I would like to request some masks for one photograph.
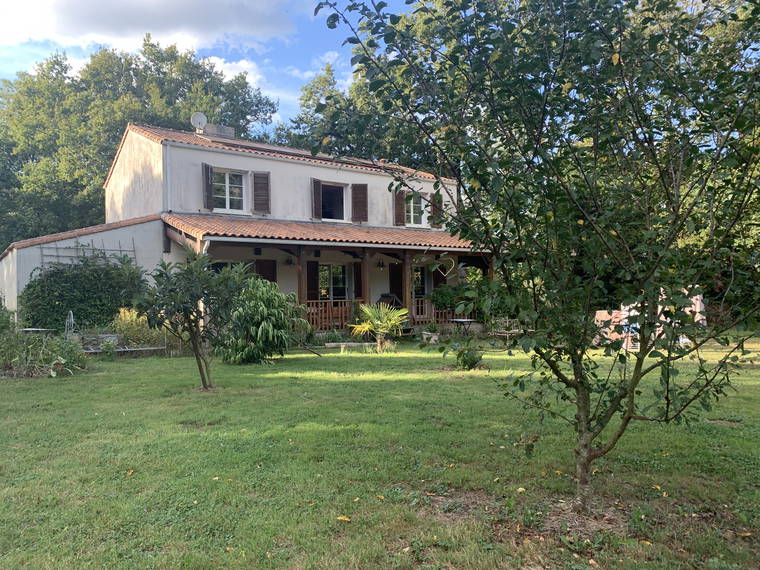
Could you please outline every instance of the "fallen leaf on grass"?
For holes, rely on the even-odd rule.
[[[384,495],[376,495],[376,498],[380,500],[384,500],[385,499]]]
[[[353,502],[358,502],[360,500],[359,497],[357,497],[353,499]]]
[[[641,544],[645,546],[652,546],[652,542],[645,540],[640,540],[640,544]]]
[[[521,487],[517,489],[517,493],[523,493],[525,492],[525,488]]]
[[[661,486],[657,485],[652,485],[652,487],[651,488],[655,490],[659,491],[661,490]]]
[[[126,472],[127,476],[130,476],[134,474],[135,470],[131,469],[128,469]]]
[[[743,532],[737,532],[736,534],[741,537],[748,537],[752,536],[752,533],[750,532],[745,531]]]
[[[216,481],[220,480],[219,479],[218,475],[217,477],[213,477],[212,480]]]
[[[351,518],[346,516],[339,516],[338,515],[337,520],[344,522],[351,522]]]

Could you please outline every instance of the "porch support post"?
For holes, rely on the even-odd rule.
[[[307,265],[305,248],[302,246],[298,246],[296,263],[298,300],[299,304],[303,304],[306,303],[307,297]]]
[[[487,265],[487,274],[488,280],[493,281],[495,277],[494,274],[494,264],[493,255],[489,255],[486,257]]]
[[[412,256],[409,250],[403,250],[402,267],[402,289],[403,297],[402,301],[403,305],[409,312],[410,319],[413,315],[412,298]]]
[[[365,304],[371,304],[370,293],[370,279],[369,272],[370,260],[373,253],[367,248],[363,248],[361,262],[361,295]]]

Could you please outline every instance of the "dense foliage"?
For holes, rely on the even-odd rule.
[[[179,339],[186,339],[195,357],[200,376],[202,389],[207,390],[212,388],[210,346],[218,337],[222,329],[229,321],[235,298],[246,277],[246,267],[242,264],[223,268],[219,273],[213,270],[210,257],[205,254],[199,254],[188,250],[187,261],[176,263],[163,262],[151,274],[153,283],[138,304],[139,313],[146,317],[150,327],[167,331]]]
[[[697,406],[707,409],[728,390],[742,343],[728,347],[718,363],[707,363],[701,350],[712,338],[728,344],[724,334],[729,327],[754,326],[760,295],[757,264],[736,264],[746,258],[743,241],[757,217],[760,114],[757,92],[760,5],[756,2],[681,3],[674,0],[559,0],[512,3],[495,0],[438,0],[416,2],[407,17],[392,13],[385,2],[321,2],[329,27],[346,26],[356,50],[355,60],[386,117],[410,137],[402,146],[424,139],[430,161],[442,164],[454,181],[438,179],[438,192],[448,194],[453,207],[446,215],[446,226],[492,256],[504,288],[500,305],[522,322],[521,346],[533,354],[533,372],[504,382],[508,395],[566,420],[578,437],[575,452],[579,505],[586,503],[592,463],[613,449],[632,421],[676,422],[688,419]],[[600,300],[631,307],[628,323],[638,333],[634,350],[626,353],[619,338],[602,337],[603,352],[616,357],[603,366],[594,345],[606,325],[593,319]],[[706,300],[731,318],[705,325],[691,309],[691,298],[721,280],[722,294]],[[642,401],[642,381],[649,376],[660,376],[650,400]],[[678,374],[683,362],[693,357],[699,366],[695,374]],[[566,416],[557,411],[558,402],[573,402],[576,411]],[[396,187],[413,189],[412,183],[399,176]],[[476,298],[462,308],[475,307]]]
[[[128,257],[119,258],[109,257],[97,251],[90,255],[84,255],[71,263],[58,263],[38,270],[19,297],[21,320],[30,327],[57,329],[62,331],[69,311],[73,312],[75,320],[80,327],[96,327],[109,325],[121,307],[130,307],[143,291],[145,284],[141,269],[135,266]]]
[[[12,312],[7,309],[3,307],[0,307],[0,333],[4,332],[11,329],[13,325],[13,317]]]
[[[233,126],[239,136],[252,137],[255,126],[269,123],[278,105],[248,83],[244,72],[227,79],[209,60],[201,59],[192,51],[181,52],[174,46],[162,47],[147,35],[141,49],[136,55],[104,48],[94,53],[79,72],[73,73],[66,55],[56,54],[39,64],[33,73],[19,73],[16,79],[4,82],[0,94],[0,250],[16,240],[103,222],[103,182],[125,128],[130,121],[188,130],[190,114],[203,111],[211,122]]]
[[[24,333],[20,331],[10,329],[0,333],[0,375],[18,377],[45,376],[57,376],[72,375],[86,367],[85,355],[80,344],[76,341],[67,339],[62,336],[53,336]]]
[[[309,327],[308,322],[303,318],[304,308],[298,305],[295,293],[286,295],[281,292],[277,284],[267,280],[254,277],[247,281],[235,298],[230,316],[214,346],[214,352],[226,362],[237,364],[263,363],[276,354],[282,356],[291,345],[294,335],[301,336]]]

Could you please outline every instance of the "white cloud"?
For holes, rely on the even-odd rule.
[[[213,64],[219,70],[223,73],[226,79],[228,79],[242,72],[247,73],[248,82],[255,87],[259,86],[263,80],[263,75],[259,67],[256,62],[247,59],[243,59],[236,61],[228,61],[222,58],[215,56],[204,58]]]
[[[30,41],[51,40],[61,45],[86,47],[95,44],[104,44],[129,51],[139,48],[146,31],[163,43],[176,43],[181,49],[195,49],[228,43],[260,50],[263,41],[277,37],[282,38],[293,31],[293,16],[305,10],[303,0],[28,0],[4,1],[3,12],[3,32],[0,36],[0,45],[16,45]]]
[[[293,66],[287,66],[283,71],[287,74],[302,80],[307,81],[312,79],[316,76],[317,72],[313,70],[301,70]]]
[[[312,66],[322,68],[328,63],[335,66],[339,59],[340,55],[337,51],[331,51],[326,52],[320,56],[312,60]]]

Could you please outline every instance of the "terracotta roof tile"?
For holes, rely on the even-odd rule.
[[[212,236],[307,241],[368,244],[377,245],[404,246],[442,250],[449,249],[470,250],[470,243],[442,231],[434,230],[358,226],[349,224],[287,221],[229,216],[193,214],[164,213],[162,218],[167,224],[198,239]]]
[[[104,231],[111,230],[157,220],[161,219],[159,214],[155,214],[109,223],[102,224],[51,234],[50,234],[18,241],[11,243],[0,255],[0,259],[4,258],[12,249],[20,249],[84,236]]]
[[[386,174],[391,174],[395,171],[400,171],[411,176],[433,180],[437,177],[432,174],[392,163],[380,161],[376,162],[365,159],[351,158],[347,157],[335,158],[323,153],[312,155],[310,151],[306,150],[254,142],[242,139],[228,139],[215,136],[146,125],[130,124],[126,129],[137,132],[156,142],[161,143],[165,141],[195,145],[213,149],[228,150],[261,156],[287,159],[330,166],[337,166]],[[445,177],[441,180],[450,180]]]

